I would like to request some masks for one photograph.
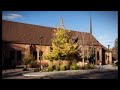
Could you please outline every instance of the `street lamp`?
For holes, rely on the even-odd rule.
[[[109,63],[109,49],[110,45],[108,45],[108,65]]]
[[[40,46],[42,46],[42,38],[44,37],[40,36]],[[41,71],[41,52],[40,52],[40,71]],[[40,50],[41,51],[41,50]]]

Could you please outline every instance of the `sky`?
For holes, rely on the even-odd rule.
[[[2,14],[2,20],[6,20],[25,23],[31,24],[44,26],[51,27],[55,27],[60,26],[60,21],[62,16],[63,19],[65,28],[68,29],[81,32],[90,32],[90,15],[92,18],[92,33],[95,38],[103,45],[106,47],[108,47],[109,44],[111,49],[113,46],[114,48],[114,43],[116,38],[118,38],[118,11],[3,11]]]

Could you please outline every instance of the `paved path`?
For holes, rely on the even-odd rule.
[[[99,68],[99,67],[105,69],[118,69],[118,67],[117,66],[109,65],[100,65],[102,66],[98,65],[94,65]]]
[[[2,73],[3,79],[118,79],[118,69],[116,68],[112,69],[114,68],[110,68],[110,66],[104,66],[104,68],[100,69],[83,70],[73,70],[61,71],[45,72],[33,72],[32,70],[30,71],[22,71],[21,69],[13,70],[9,70],[5,72],[4,70]]]

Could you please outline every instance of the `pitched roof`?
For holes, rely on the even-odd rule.
[[[51,45],[51,41],[53,30],[56,28],[42,26],[29,24],[22,23],[10,21],[2,20],[2,40],[5,41],[9,41],[9,42],[11,41],[15,43],[33,44],[40,44],[40,36],[44,37],[42,39],[42,45]],[[77,37],[81,39],[83,35],[84,37],[84,43],[88,45],[93,45],[91,44],[96,45],[102,46],[105,47],[99,43],[95,38],[94,36],[89,33],[83,32],[74,31],[70,30],[71,35],[72,33],[73,39],[75,36],[75,38]],[[95,43],[92,43],[93,42]]]
[[[50,45],[51,43],[50,37],[51,39],[52,37],[52,30],[55,28],[52,28],[41,26],[34,25],[21,23],[16,22],[8,21],[3,20],[2,23],[2,40],[7,41],[14,41],[14,43],[19,43],[34,44],[40,44],[40,36],[43,36],[42,40],[42,44],[45,45]]]

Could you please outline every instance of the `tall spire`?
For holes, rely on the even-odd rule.
[[[90,15],[90,32],[92,35],[92,17]]]
[[[61,17],[60,24],[61,28],[65,29],[64,28],[64,24],[62,16]]]

